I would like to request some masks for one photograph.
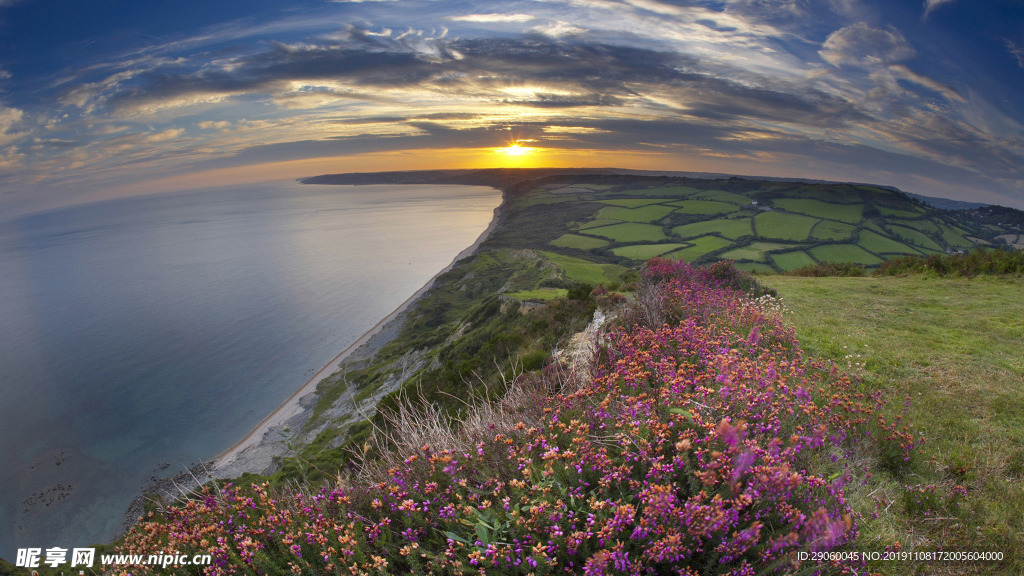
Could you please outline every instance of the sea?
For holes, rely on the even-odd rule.
[[[407,299],[477,239],[491,221],[501,193],[488,187],[407,185],[335,186],[275,182],[104,201],[0,221],[0,557],[14,564],[17,548],[88,547],[117,537],[128,506],[152,480],[181,473],[192,464],[212,459],[245,435],[332,358]]]

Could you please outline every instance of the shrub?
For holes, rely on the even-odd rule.
[[[586,574],[749,574],[762,571],[789,573],[803,569],[851,573],[864,567],[849,561],[801,566],[798,552],[832,550],[853,542],[859,526],[843,492],[852,472],[844,467],[858,443],[880,432],[907,457],[913,439],[874,415],[879,399],[859,393],[850,378],[831,366],[804,359],[794,333],[776,313],[732,287],[739,277],[727,265],[697,270],[684,263],[656,259],[647,264],[642,281],[667,323],[621,325],[604,336],[605,343],[591,380],[561,390],[558,366],[514,379],[505,398],[469,409],[460,428],[429,403],[421,411],[400,405],[391,437],[376,440],[392,449],[351,479],[340,478],[319,489],[306,486],[273,493],[267,485],[207,487],[190,500],[138,525],[122,544],[123,553],[212,553],[212,574],[298,573],[379,574],[395,573]],[[820,461],[835,461],[833,468],[814,467]],[[197,573],[198,568],[186,565],[178,573]]]
[[[980,275],[1017,275],[1024,274],[1024,252],[1016,250],[991,250],[980,249],[964,254],[920,256],[906,256],[891,259],[883,263],[875,273],[880,276],[916,273],[928,273],[944,276],[974,277]]]
[[[827,261],[805,266],[784,272],[784,274],[796,276],[813,277],[831,277],[835,276],[846,277],[857,277],[865,275],[865,268],[863,265],[851,262],[841,263]]]

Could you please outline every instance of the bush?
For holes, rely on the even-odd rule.
[[[891,259],[883,263],[874,275],[887,276],[917,273],[929,273],[941,276],[956,276],[969,278],[980,275],[1024,275],[1024,252],[1016,250],[991,250],[979,249],[966,254],[960,254],[921,256],[906,256]]]
[[[850,262],[842,263],[827,261],[805,266],[784,272],[784,274],[796,276],[813,277],[855,277],[864,276],[866,270],[863,265]]]

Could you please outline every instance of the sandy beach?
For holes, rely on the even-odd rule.
[[[263,470],[247,470],[246,461],[247,452],[255,450],[265,439],[276,442],[276,438],[266,439],[267,434],[273,430],[282,428],[291,420],[305,411],[304,400],[315,392],[320,381],[338,371],[343,363],[357,350],[397,318],[425,293],[431,288],[438,277],[451,269],[456,263],[474,253],[488,237],[496,226],[499,218],[500,205],[495,211],[490,223],[473,244],[463,250],[443,269],[436,274],[394,310],[336,356],[243,438],[218,456],[212,463],[212,475],[221,477],[232,476],[248,471],[259,473]]]

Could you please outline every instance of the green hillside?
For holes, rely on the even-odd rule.
[[[894,256],[944,253],[968,249],[978,245],[999,244],[1012,230],[979,220],[974,212],[954,212],[932,208],[895,190],[861,185],[788,183],[740,179],[714,180],[612,176],[581,176],[573,178],[548,177],[523,184],[509,207],[533,234],[531,241],[546,241],[549,246],[577,256],[631,265],[655,255],[705,264],[720,259],[733,259],[741,269],[760,271],[784,271],[823,261],[855,262],[871,268]],[[580,179],[602,184],[598,186],[580,186]]]

